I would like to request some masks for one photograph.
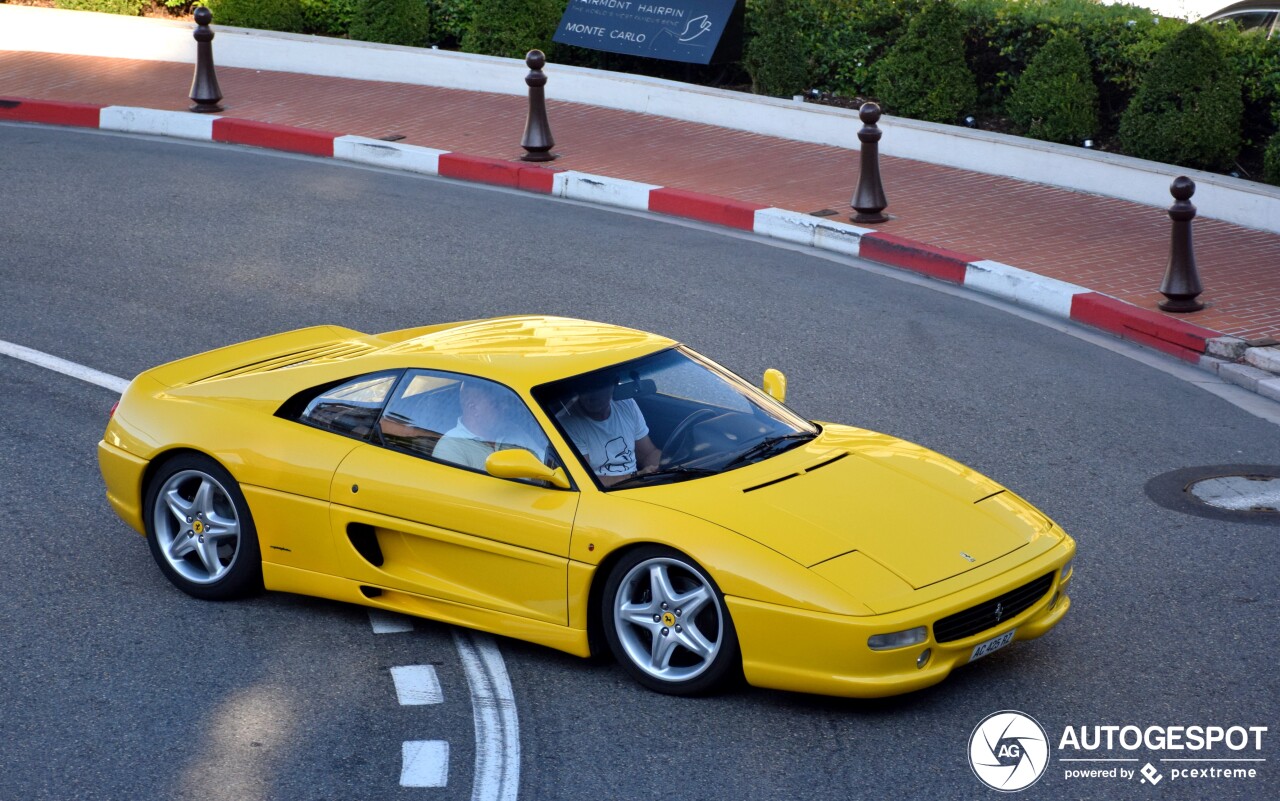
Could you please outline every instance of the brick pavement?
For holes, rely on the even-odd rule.
[[[872,228],[1078,284],[1154,311],[1168,250],[1169,223],[1162,211],[1136,204],[910,160],[882,156],[881,170],[893,220]],[[560,157],[553,166],[728,197],[805,212],[833,209],[845,214],[858,176],[856,152],[627,112],[551,100],[548,112]],[[375,137],[401,134],[408,143],[500,159],[518,157],[525,112],[525,98],[446,89],[219,67],[226,115],[313,129]],[[1195,223],[1195,245],[1207,309],[1178,319],[1247,339],[1280,338],[1280,236],[1200,216]],[[193,68],[186,64],[0,51],[0,94],[41,99],[184,110]]]

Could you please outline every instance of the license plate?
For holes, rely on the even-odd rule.
[[[1008,645],[1014,638],[1016,629],[1007,632],[997,637],[975,646],[971,655],[969,662],[975,661],[983,657]]]

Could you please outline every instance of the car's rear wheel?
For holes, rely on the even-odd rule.
[[[626,554],[612,570],[602,594],[604,634],[615,657],[641,684],[659,692],[676,695],[696,695],[717,689],[741,667],[736,633],[720,590],[708,574],[688,557],[672,549],[648,545]]]
[[[244,496],[232,476],[214,460],[198,454],[183,454],[164,463],[150,481],[144,502],[145,520],[150,550],[159,567],[174,585],[192,596],[210,600],[224,600],[243,596],[261,588],[261,560],[256,531]]]

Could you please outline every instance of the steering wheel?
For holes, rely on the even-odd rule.
[[[665,467],[676,461],[675,455],[682,455],[689,444],[689,440],[693,427],[717,414],[711,409],[699,409],[689,414],[672,430],[662,450],[660,465]]]

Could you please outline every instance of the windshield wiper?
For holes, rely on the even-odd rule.
[[[762,440],[734,458],[725,465],[726,469],[742,464],[756,457],[765,455],[775,447],[781,443],[799,440],[806,441],[813,439],[817,435],[812,432],[798,432],[790,434],[771,437]]]
[[[655,478],[673,478],[681,480],[686,480],[716,474],[721,471],[711,469],[680,466],[675,466],[644,473],[637,473],[609,486],[608,489],[613,489],[644,484]]]

